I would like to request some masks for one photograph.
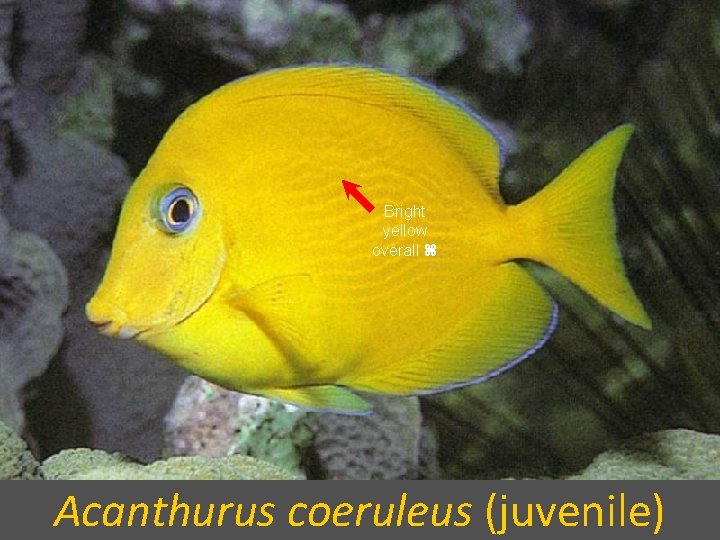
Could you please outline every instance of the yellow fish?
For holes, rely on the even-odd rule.
[[[369,405],[351,390],[404,395],[435,392],[477,382],[504,371],[542,347],[556,326],[557,308],[552,299],[516,261],[529,258],[560,272],[617,315],[646,329],[652,324],[626,278],[616,241],[612,200],[615,174],[633,127],[621,125],[592,146],[540,192],[518,205],[505,204],[498,188],[503,149],[497,137],[479,117],[429,85],[417,80],[365,67],[329,65],[276,69],[227,84],[188,108],[169,129],[124,202],[107,272],[87,308],[87,315],[104,335],[135,339],[168,355],[188,370],[224,387],[270,397],[311,409],[350,413],[365,412]],[[343,179],[363,186],[361,194],[378,205],[372,213],[344,195]]]

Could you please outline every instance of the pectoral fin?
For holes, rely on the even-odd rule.
[[[367,402],[347,389],[332,385],[317,385],[315,386],[305,386],[286,388],[280,388],[258,391],[259,394],[307,409],[313,412],[330,412],[359,415],[371,413],[371,407]]]
[[[311,337],[308,333],[313,329],[307,328],[308,321],[312,320],[317,304],[312,280],[308,274],[296,274],[271,279],[247,289],[235,289],[229,297],[230,305],[243,312],[259,326],[284,352],[288,358],[303,357],[307,358],[311,351],[309,345]]]

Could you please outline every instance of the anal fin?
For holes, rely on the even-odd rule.
[[[475,314],[452,334],[445,337],[432,348],[404,358],[390,359],[381,367],[367,372],[358,371],[341,379],[342,383],[356,390],[402,395],[420,395],[444,391],[479,382],[504,372],[530,356],[543,345],[554,331],[557,321],[557,307],[549,296],[528,273],[513,261],[486,269],[482,279],[483,286],[478,292],[478,308]]]
[[[314,386],[303,386],[284,388],[275,388],[256,392],[270,398],[275,399],[315,412],[330,412],[360,415],[371,413],[371,406],[364,400],[349,390],[335,385],[316,385]]]

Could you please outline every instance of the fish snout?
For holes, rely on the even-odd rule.
[[[127,324],[127,316],[124,311],[114,306],[107,309],[101,309],[93,299],[86,306],[86,314],[88,319],[102,335],[122,339],[130,339],[135,337],[143,331]]]

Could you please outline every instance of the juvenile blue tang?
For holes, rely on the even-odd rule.
[[[189,108],[173,123],[125,199],[106,275],[87,307],[88,316],[108,337],[133,338],[168,355],[186,369],[227,388],[262,395],[316,410],[357,413],[369,407],[353,390],[404,395],[437,392],[484,380],[528,357],[545,343],[556,326],[557,308],[550,296],[516,261],[526,259],[542,263],[567,277],[615,314],[646,329],[651,323],[626,278],[616,240],[612,199],[616,170],[633,128],[620,125],[594,144],[537,194],[517,205],[506,204],[500,193],[501,145],[488,124],[432,87],[414,79],[364,67],[328,65],[278,69],[244,78],[218,89]],[[362,194],[379,206],[371,213],[344,196],[342,180],[362,185]],[[402,224],[427,227],[422,240],[384,235],[383,230]],[[384,205],[403,209],[386,218]],[[404,208],[424,209],[407,220]]]

